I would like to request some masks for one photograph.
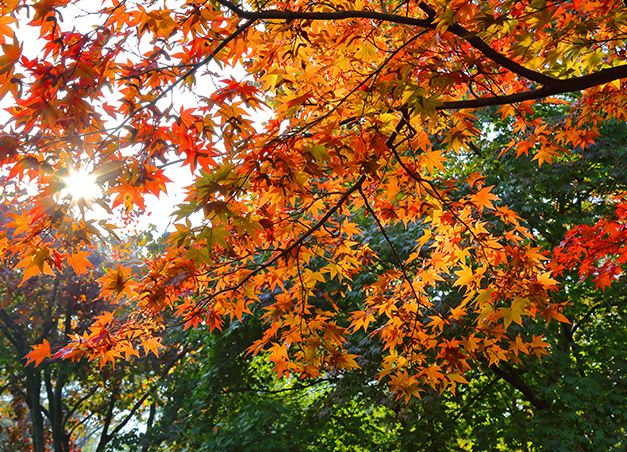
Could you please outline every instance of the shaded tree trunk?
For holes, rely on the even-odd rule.
[[[149,416],[147,421],[146,432],[147,433],[152,428],[156,414],[156,401],[153,401],[150,406]],[[142,446],[141,452],[148,452],[149,448],[149,444],[146,444]]]
[[[65,430],[64,414],[63,409],[63,395],[62,390],[67,379],[65,370],[61,367],[57,373],[56,385],[53,385],[51,373],[48,369],[44,375],[46,388],[48,397],[48,409],[51,426],[53,442],[55,452],[70,452],[69,436]]]
[[[25,367],[26,381],[27,379],[26,392],[27,397],[26,400],[29,408],[31,419],[31,426],[33,446],[33,452],[45,452],[44,426],[41,403],[40,402],[41,376],[41,372],[26,368]]]

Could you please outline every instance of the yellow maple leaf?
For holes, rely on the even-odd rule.
[[[474,277],[474,273],[472,268],[468,266],[462,264],[461,269],[455,272],[458,277],[453,286],[468,286],[471,281],[472,281]]]

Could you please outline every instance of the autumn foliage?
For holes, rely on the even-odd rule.
[[[145,199],[167,192],[166,167],[177,161],[188,170],[187,197],[174,213],[175,229],[160,255],[143,263],[123,261],[111,267],[101,279],[101,295],[118,304],[124,315],[112,312],[97,317],[90,329],[54,349],[44,342],[27,356],[38,365],[44,358],[98,359],[101,365],[161,350],[160,336],[169,328],[207,326],[210,330],[254,314],[265,319],[264,335],[249,348],[250,353],[267,352],[278,375],[314,376],[358,367],[357,355],[346,350],[350,336],[363,333],[381,343],[386,353],[379,374],[398,395],[408,399],[428,386],[441,390],[465,382],[464,372],[474,366],[490,366],[548,352],[543,337],[525,332],[527,319],[568,322],[551,293],[559,289],[550,270],[579,265],[581,277],[594,276],[601,286],[610,284],[624,262],[624,209],[616,211],[621,221],[601,220],[596,226],[574,227],[562,249],[553,253],[534,245],[534,234],[476,172],[460,178],[454,166],[469,156],[490,129],[476,113],[486,108],[510,124],[511,140],[500,154],[531,155],[540,166],[595,141],[600,121],[626,119],[627,92],[624,41],[627,30],[627,10],[621,1],[345,1],[307,2],[299,0],[233,3],[228,0],[173,2],[91,2],[63,0],[5,1],[0,4],[0,92],[8,115],[0,136],[0,162],[9,179],[37,187],[27,209],[13,211],[0,233],[0,245],[5,261],[14,260],[26,279],[39,274],[57,274],[70,265],[79,276],[90,268],[89,252],[115,230],[113,218],[131,219],[147,210]],[[90,201],[63,197],[64,178],[79,168],[94,173],[104,193]],[[557,122],[533,114],[534,103],[568,104],[567,113]],[[392,257],[384,260],[362,234],[367,223],[378,228]],[[396,251],[392,234],[400,229],[415,238],[411,253]],[[41,50],[29,53],[22,29],[36,35]],[[345,294],[357,290],[363,295],[359,307],[345,304]],[[442,290],[458,293],[455,303],[443,303]],[[5,204],[17,203],[9,189],[3,193]]]

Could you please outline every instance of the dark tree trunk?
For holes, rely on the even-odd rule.
[[[53,443],[55,452],[70,452],[69,441],[69,435],[66,434],[65,427],[63,407],[63,397],[62,390],[66,380],[66,373],[62,366],[58,371],[58,373],[55,385],[53,385],[50,371],[46,371],[44,375],[49,404],[48,408],[51,426]]]
[[[41,372],[29,368],[25,368],[26,379],[27,383],[26,387],[27,403],[28,404],[31,418],[31,424],[33,447],[33,452],[45,452],[44,425],[42,412],[42,408],[40,402],[41,376]]]
[[[147,422],[146,431],[148,434],[148,431],[152,428],[156,414],[156,403],[154,400],[150,406],[149,416]],[[141,452],[148,452],[149,448],[149,444],[146,444],[142,446]]]

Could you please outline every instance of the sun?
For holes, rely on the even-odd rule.
[[[96,176],[85,171],[76,171],[72,170],[69,176],[64,179],[66,186],[62,192],[64,196],[70,196],[74,199],[84,199],[88,200],[99,196],[102,192],[96,181]]]

